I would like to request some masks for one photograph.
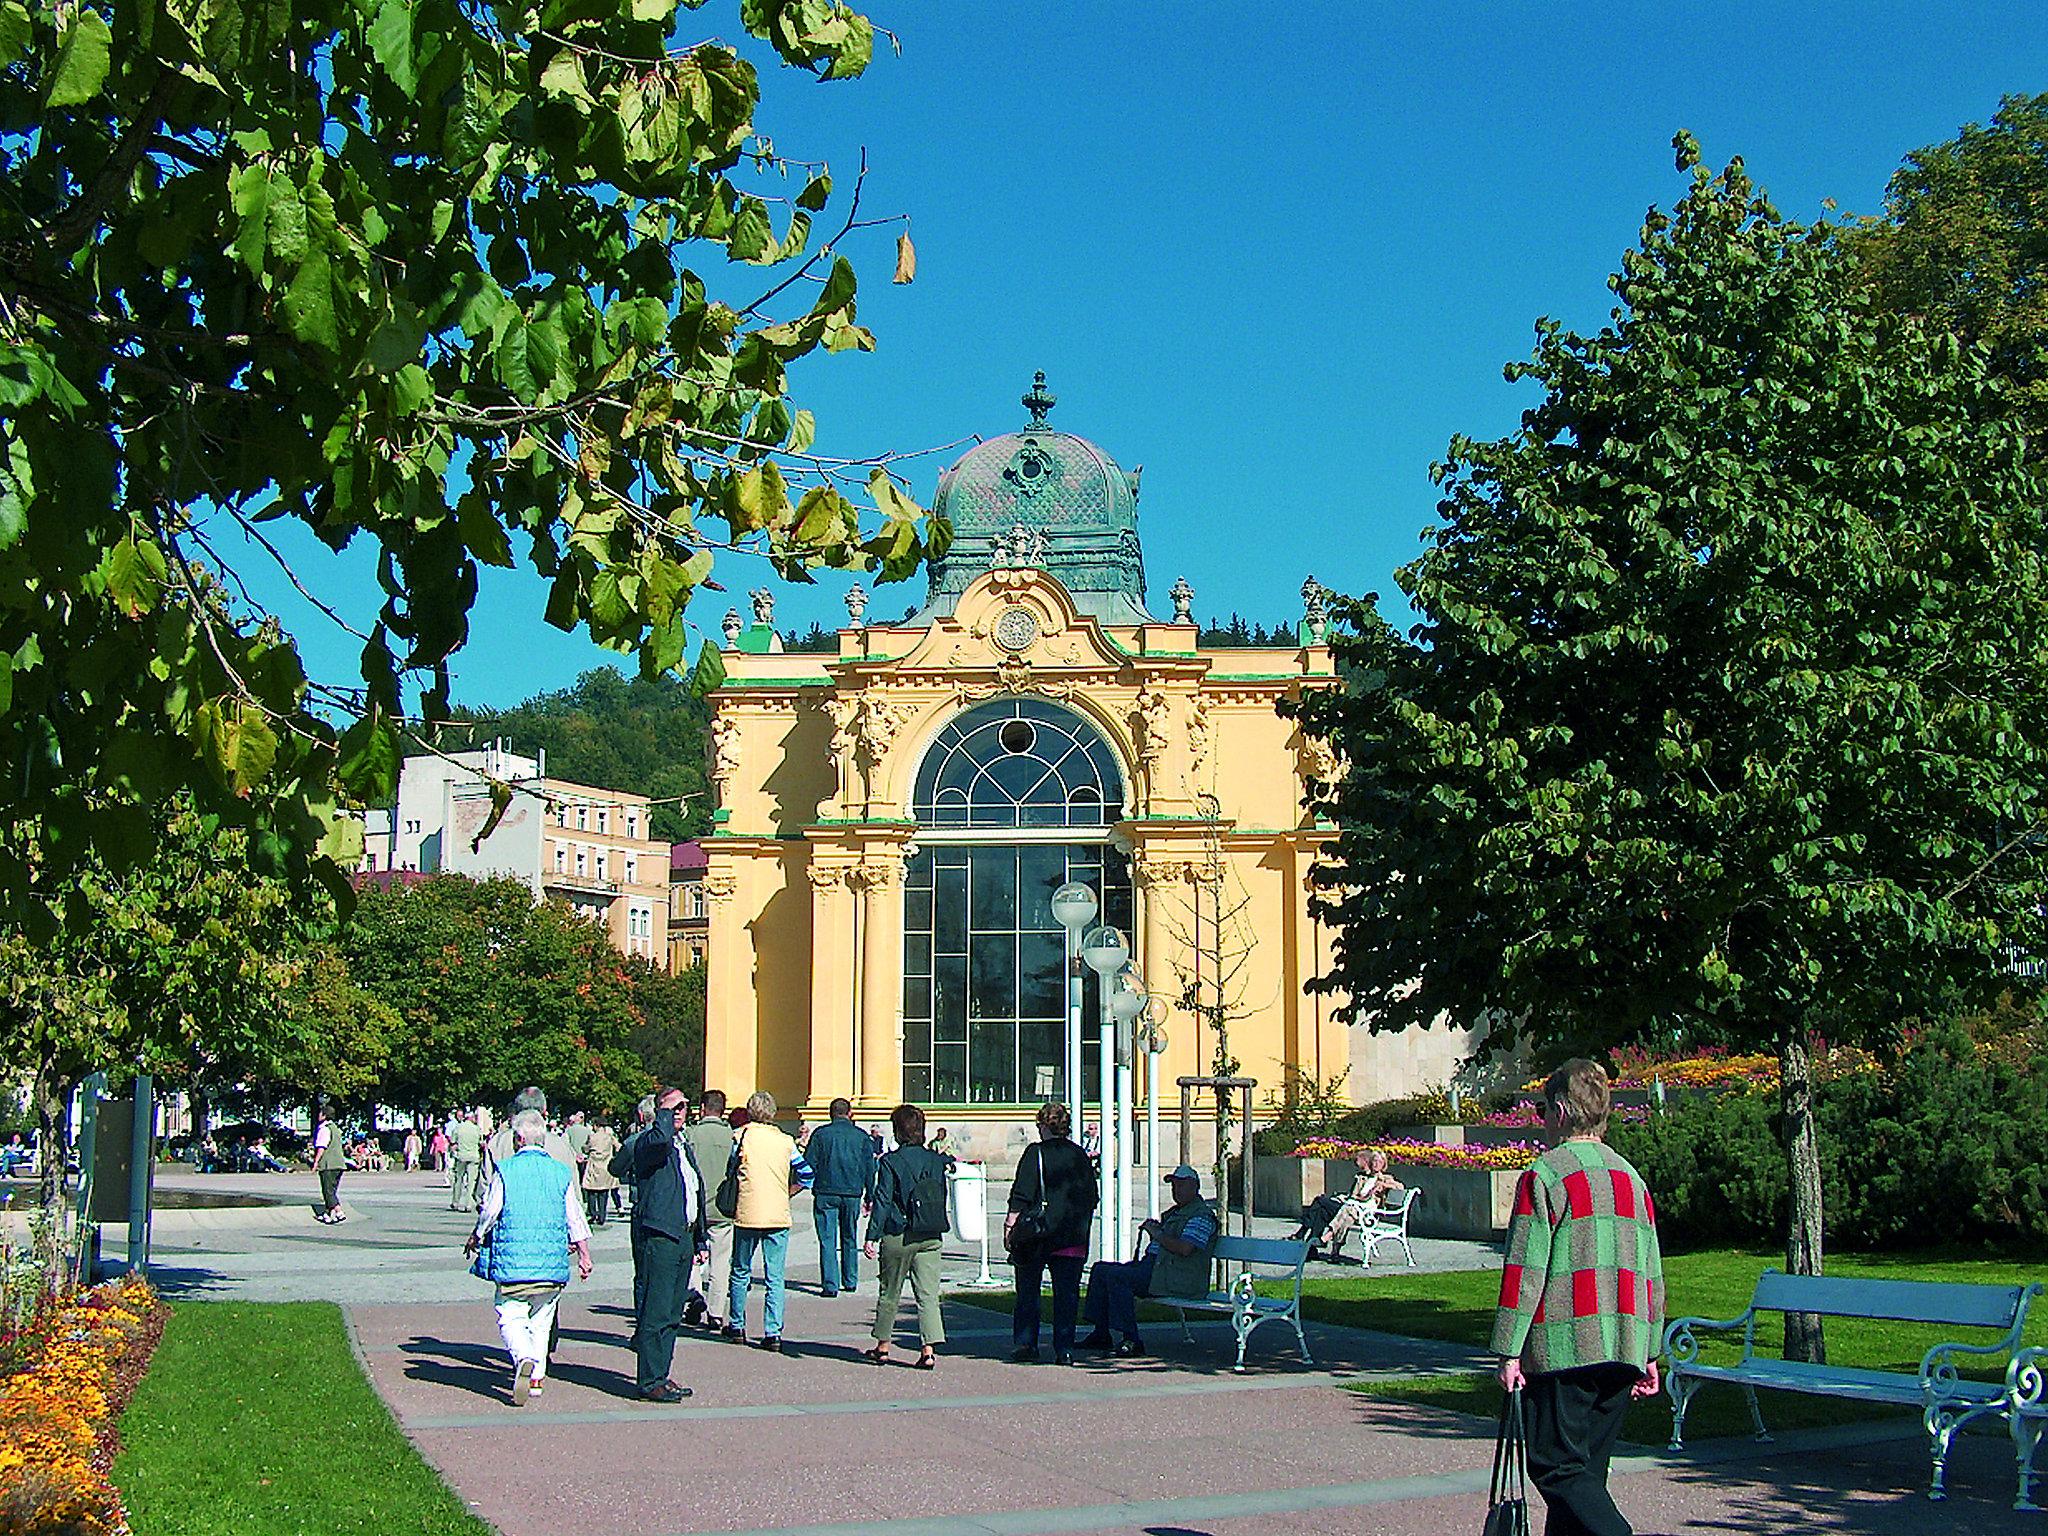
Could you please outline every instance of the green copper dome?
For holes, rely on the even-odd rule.
[[[1116,625],[1151,622],[1144,606],[1145,586],[1136,507],[1140,471],[1125,472],[1096,443],[1049,427],[1045,418],[1055,403],[1040,372],[1022,402],[1032,418],[1023,429],[977,444],[940,476],[933,511],[951,519],[955,540],[945,555],[930,565],[930,596],[920,618],[949,615],[965,586],[997,563],[1015,563],[1045,570],[1067,587],[1080,611]]]

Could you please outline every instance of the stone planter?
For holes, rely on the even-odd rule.
[[[1546,1133],[1542,1127],[1498,1127],[1483,1125],[1440,1124],[1407,1128],[1396,1134],[1404,1137],[1454,1146],[1492,1147],[1518,1143],[1546,1144]]]
[[[1504,1237],[1512,1211],[1516,1186],[1522,1174],[1516,1170],[1477,1170],[1419,1166],[1394,1162],[1389,1171],[1406,1186],[1420,1191],[1410,1222],[1410,1232],[1418,1236],[1494,1240]]]

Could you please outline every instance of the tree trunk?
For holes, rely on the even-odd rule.
[[[47,1288],[54,1294],[65,1286],[65,1181],[68,1147],[65,1135],[65,1110],[73,1084],[47,1062],[39,1067],[32,1089],[37,1119],[38,1153],[38,1206],[44,1219],[37,1225],[33,1255]]]
[[[1789,1030],[1780,1046],[1782,1131],[1789,1179],[1787,1247],[1787,1272],[1815,1276],[1823,1273],[1823,1199],[1811,1062],[1803,1030]],[[1824,1364],[1826,1359],[1821,1316],[1808,1313],[1788,1313],[1785,1317],[1784,1357],[1789,1360]]]

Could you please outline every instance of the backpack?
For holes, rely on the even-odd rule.
[[[903,1204],[907,1238],[923,1240],[945,1236],[950,1226],[944,1161],[927,1151],[912,1179]]]

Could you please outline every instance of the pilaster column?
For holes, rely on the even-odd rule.
[[[857,1001],[854,932],[858,901],[848,882],[855,866],[814,847],[808,873],[811,890],[811,957],[809,1102],[816,1104],[839,1094],[850,1094],[853,1086],[853,1047]]]
[[[901,1024],[903,945],[902,860],[893,847],[876,851],[860,867],[859,878],[864,905],[861,1001],[860,1011],[858,1097],[864,1108],[893,1107],[901,1095]]]
[[[713,863],[702,882],[708,916],[706,996],[707,1019],[719,1020],[719,1027],[706,1032],[705,1086],[723,1089],[739,1103],[754,1086],[758,1046],[758,1009],[748,969],[753,951],[735,900],[738,884],[735,870]]]

